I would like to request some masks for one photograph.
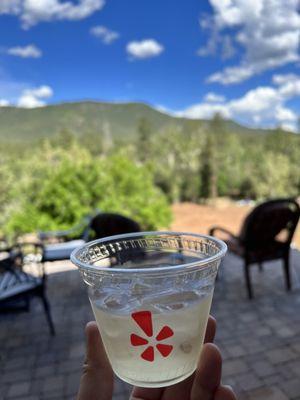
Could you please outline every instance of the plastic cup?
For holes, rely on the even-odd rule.
[[[203,342],[219,264],[227,249],[224,242],[209,236],[176,232],[140,232],[138,233],[113,236],[88,243],[73,252],[71,256],[72,262],[77,265],[88,288],[88,294],[107,354],[115,374],[123,380],[133,385],[145,387],[163,387],[182,381],[195,371]]]

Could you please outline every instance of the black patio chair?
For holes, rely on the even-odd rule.
[[[287,290],[291,289],[290,267],[289,262],[290,245],[300,216],[300,209],[298,203],[292,199],[278,199],[265,202],[254,208],[246,218],[241,229],[240,233],[237,237],[224,228],[216,226],[210,229],[210,235],[215,236],[215,232],[221,232],[227,236],[225,240],[228,246],[229,251],[243,258],[246,283],[249,299],[253,298],[253,294],[250,276],[250,265],[257,263],[261,270],[263,262],[281,259],[283,262]]]
[[[120,234],[132,233],[142,231],[138,223],[132,219],[124,216],[120,214],[112,213],[99,213],[92,219],[88,227],[87,234],[87,239],[90,240],[103,238],[108,236],[112,236]]]
[[[17,244],[9,248],[1,249],[0,270],[0,313],[25,311],[29,311],[30,307],[30,302],[33,297],[37,297],[41,300],[45,313],[51,335],[55,335],[55,329],[51,315],[50,306],[46,294],[46,277],[42,263],[40,262],[42,258],[42,246],[35,243],[26,243],[22,244]],[[35,264],[37,274],[35,275],[24,271],[23,267],[25,263],[30,264]]]
[[[69,259],[71,254],[74,249],[80,246],[89,240],[98,239],[108,236],[111,236],[124,233],[129,233],[138,232],[141,230],[139,224],[133,220],[120,214],[112,213],[98,213],[92,218],[82,234],[82,238],[67,242],[45,245],[44,248],[42,262],[57,261]]]

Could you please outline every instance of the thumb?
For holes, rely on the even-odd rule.
[[[83,367],[83,373],[80,381],[80,385],[77,400],[112,400],[113,384],[113,372],[107,357],[98,328],[95,322],[89,322],[86,327],[86,336],[87,340],[86,351],[86,358]]]

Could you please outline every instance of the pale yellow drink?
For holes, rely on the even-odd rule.
[[[123,380],[134,385],[144,387],[165,387],[184,380],[195,371],[199,358],[203,342],[219,263],[226,251],[226,244],[209,236],[180,232],[138,232],[100,239],[86,244],[72,253],[71,259],[79,268],[84,281],[87,285],[89,298],[102,336],[104,345],[114,372]]]
[[[163,296],[154,298],[143,299],[139,307],[132,309],[127,303],[123,309],[119,304],[97,300],[91,301],[92,307],[102,336],[103,342],[114,371],[120,378],[132,384],[139,382],[140,386],[153,387],[165,385],[169,382],[173,384],[191,375],[196,368],[203,342],[212,298],[212,292],[201,296],[193,291],[161,295]],[[144,323],[148,322],[148,330],[139,325],[133,316],[141,316],[147,317]],[[151,319],[151,332],[149,332],[149,324]]]

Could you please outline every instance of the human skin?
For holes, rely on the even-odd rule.
[[[221,380],[222,360],[220,351],[217,346],[212,343],[216,332],[216,322],[213,317],[209,317],[206,332],[204,344],[198,364],[197,368],[193,375],[181,382],[171,386],[162,388],[146,388],[134,387],[131,395],[130,400],[236,400],[236,397],[231,388],[221,384]],[[114,379],[114,375],[103,345],[97,325],[94,321],[88,323],[86,327],[86,335],[87,341],[86,354],[77,400],[112,400]]]

